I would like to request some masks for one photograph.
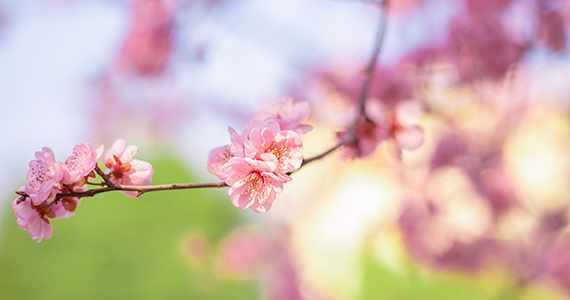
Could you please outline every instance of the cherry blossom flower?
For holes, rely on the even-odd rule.
[[[39,205],[45,201],[50,202],[54,200],[57,193],[57,190],[61,188],[61,181],[63,177],[63,169],[61,163],[55,161],[55,157],[53,151],[48,147],[43,147],[41,153],[39,150],[35,155],[37,160],[32,160],[29,164],[30,169],[29,170],[26,177],[28,182],[25,187],[25,191],[29,196],[34,205]]]
[[[275,126],[267,125],[273,123],[277,125],[275,120],[269,120],[264,122],[264,126],[257,127],[251,130],[247,140],[244,141],[245,149],[245,157],[261,160],[261,155],[268,153],[276,157],[279,163],[280,173],[285,173],[292,172],[298,169],[303,161],[302,156],[303,146],[300,136],[294,131],[288,130],[274,131]]]
[[[249,158],[245,158],[233,157],[222,169],[228,176],[226,183],[231,186],[228,192],[234,205],[241,209],[251,208],[256,212],[266,212],[271,208],[272,204],[283,189],[282,181],[275,173],[278,169],[279,163],[274,155],[264,154],[262,156],[263,161],[256,160]]]
[[[279,123],[281,130],[292,130],[296,132],[300,135],[310,132],[314,128],[307,124],[302,124],[308,117],[310,113],[310,105],[306,102],[300,102],[294,103],[292,99],[287,99],[277,103],[267,109],[257,112],[247,125],[247,128],[252,129],[261,125],[265,121],[270,118],[274,118]]]
[[[244,157],[244,141],[243,137],[236,132],[233,128],[229,127],[228,129],[231,136],[232,144],[216,148],[211,151],[209,155],[208,163],[208,171],[217,176],[222,180],[224,180],[227,178],[227,174],[222,171],[223,165],[227,163],[232,157]]]
[[[125,139],[118,139],[113,145],[105,154],[105,164],[108,169],[106,174],[110,176],[111,181],[116,184],[142,186],[150,184],[154,170],[150,163],[134,159],[133,156],[139,151],[138,147],[132,145],[127,147]],[[137,195],[137,191],[123,191],[128,195],[133,197]]]
[[[55,213],[49,209],[46,202],[41,203],[40,206],[35,206],[29,197],[18,197],[12,204],[15,214],[18,218],[17,222],[20,227],[28,232],[31,237],[39,243],[44,237],[48,239],[52,236],[52,227],[47,217],[55,217]],[[22,191],[26,188],[22,187],[18,190]]]
[[[74,185],[81,186],[85,184],[85,177],[95,177],[94,169],[98,160],[101,156],[105,147],[102,145],[96,150],[94,150],[90,143],[84,144],[80,143],[74,147],[73,155],[67,158],[64,164],[62,164],[64,173],[62,183],[68,185]]]

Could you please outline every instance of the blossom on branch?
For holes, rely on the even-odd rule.
[[[29,170],[26,177],[28,182],[25,187],[25,191],[30,198],[34,205],[40,205],[45,201],[50,202],[54,200],[59,189],[61,189],[61,181],[63,177],[63,169],[61,163],[55,161],[55,157],[53,151],[48,147],[43,147],[41,152],[39,151],[35,153],[36,160],[32,160],[29,164],[30,169]]]
[[[116,184],[142,186],[149,185],[152,180],[154,169],[150,163],[134,159],[132,158],[139,150],[137,146],[132,145],[127,147],[125,139],[117,139],[113,145],[105,154],[105,164],[108,169],[106,173],[111,181]],[[122,191],[128,195],[135,197],[138,193],[135,191]]]
[[[210,152],[208,163],[208,170],[231,186],[229,193],[235,206],[242,209],[251,208],[256,212],[267,212],[283,188],[283,184],[292,180],[289,174],[300,168],[303,160],[302,155],[303,147],[300,135],[312,131],[312,126],[301,123],[309,116],[309,106],[306,102],[294,103],[289,99],[274,105],[270,108],[256,113],[240,136],[233,128],[229,128],[232,144],[216,148]]]
[[[262,158],[268,161],[260,161],[249,158],[232,158],[224,167],[224,172],[229,174],[226,183],[232,187],[228,192],[234,205],[241,209],[251,208],[256,212],[265,212],[270,209],[278,194],[283,191],[283,185],[281,180],[275,173],[278,168],[278,160],[272,155],[268,154],[264,154]]]
[[[79,143],[74,147],[72,156],[68,157],[62,166],[64,171],[63,175],[62,184],[82,186],[86,183],[86,177],[95,177],[94,169],[98,160],[101,156],[104,149],[103,145],[94,150],[90,143],[85,144]]]
[[[51,203],[45,201],[38,205],[34,204],[30,197],[20,196],[12,204],[17,220],[18,225],[24,230],[26,230],[31,237],[39,243],[44,238],[49,239],[52,234],[52,226],[49,219],[67,218],[72,216],[79,203],[79,199],[75,198],[63,198]],[[20,193],[25,191],[25,187],[23,186],[19,188]],[[84,188],[79,188],[73,191],[84,191]],[[70,192],[65,187],[63,192]]]

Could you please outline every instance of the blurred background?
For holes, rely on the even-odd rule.
[[[0,144],[0,196],[0,298],[5,299],[280,299],[333,300],[356,299],[567,299],[570,294],[570,241],[568,221],[570,198],[570,59],[567,44],[570,4],[565,0],[390,0],[385,37],[369,96],[390,111],[400,102],[415,99],[425,111],[419,122],[426,142],[417,150],[403,152],[401,161],[394,156],[394,142],[382,143],[370,156],[349,160],[337,152],[298,171],[268,213],[259,214],[234,208],[225,189],[210,189],[154,192],[135,199],[118,192],[85,199],[72,218],[53,221],[53,237],[36,244],[17,224],[11,205],[19,186],[24,185],[29,162],[44,145],[52,148],[61,162],[78,142],[109,146],[120,137],[141,148],[136,157],[155,166],[154,184],[217,181],[205,168],[209,150],[229,143],[228,125],[240,132],[254,112],[285,98],[309,102],[312,110],[307,122],[316,129],[303,137],[305,158],[316,155],[336,144],[336,133],[347,129],[363,80],[363,72],[372,49],[381,10],[377,2],[350,0],[38,0],[32,1],[0,0]]]

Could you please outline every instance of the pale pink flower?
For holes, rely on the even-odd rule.
[[[418,126],[416,125],[422,113],[422,109],[418,102],[409,99],[408,101],[404,101],[397,104],[394,111],[391,127],[391,135],[399,149],[413,150],[418,148],[423,144],[424,138],[423,130]]]
[[[104,149],[103,145],[94,150],[90,143],[85,144],[79,143],[73,148],[73,155],[67,158],[64,164],[62,164],[64,173],[62,183],[68,185],[74,185],[81,186],[85,184],[85,177],[95,177],[94,169],[98,160],[101,156]]]
[[[48,239],[52,236],[52,227],[48,218],[50,216],[55,218],[55,213],[48,208],[46,202],[44,202],[38,207],[34,206],[33,201],[29,198],[19,197],[12,203],[15,214],[18,218],[17,222],[20,227],[28,232],[31,237],[39,243],[44,237]],[[18,190],[22,191],[26,188],[22,187]]]
[[[45,201],[50,202],[54,200],[57,193],[57,190],[61,188],[61,181],[63,177],[63,169],[60,163],[55,161],[55,157],[53,151],[48,147],[43,147],[41,153],[39,150],[35,155],[37,160],[32,160],[29,164],[30,169],[29,170],[26,177],[28,182],[25,187],[25,191],[29,196],[34,204],[35,205],[39,205]]]
[[[279,163],[279,173],[283,174],[297,170],[300,166],[303,160],[302,156],[303,146],[300,136],[295,131],[287,130],[283,130],[276,132],[272,128],[271,124],[277,125],[276,121],[268,120],[261,126],[252,129],[249,134],[248,139],[244,141],[245,151],[245,157],[258,160],[262,160],[262,155],[267,154],[273,155]],[[282,179],[288,181],[288,176]]]
[[[227,176],[222,170],[223,166],[233,157],[244,157],[244,141],[243,137],[236,132],[233,128],[229,127],[229,131],[231,136],[232,143],[231,145],[227,145],[213,149],[209,154],[209,158],[207,163],[209,172],[217,176],[222,180],[226,180]]]
[[[274,155],[264,154],[262,156],[263,161],[256,160],[249,158],[242,158],[234,157],[223,167],[223,171],[228,175],[226,182],[231,187],[228,193],[231,197],[232,203],[237,207],[242,209],[252,208],[255,212],[264,212],[268,211],[279,194],[284,189],[281,181],[275,173],[277,171],[279,163]]]
[[[226,145],[224,146],[218,147],[214,149],[210,152],[207,164],[207,168],[209,172],[215,175],[222,180],[224,180],[227,178],[227,174],[222,171],[223,167],[233,156],[230,149],[230,145]]]
[[[274,119],[279,123],[281,130],[292,130],[296,132],[300,135],[302,135],[312,131],[313,127],[306,124],[302,124],[308,117],[310,113],[310,105],[306,102],[299,102],[295,103],[292,99],[287,99],[277,103],[267,109],[257,112],[247,125],[247,128],[251,129],[259,126],[266,120],[270,118]]]
[[[108,169],[106,174],[110,176],[111,181],[116,184],[142,186],[149,185],[151,181],[154,170],[150,163],[134,159],[133,156],[139,151],[138,147],[132,145],[127,147],[125,139],[118,139],[113,145],[105,154],[105,164]],[[137,195],[137,191],[123,191],[128,195],[133,197]]]

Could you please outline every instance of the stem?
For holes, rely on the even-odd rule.
[[[381,13],[378,25],[375,43],[374,48],[372,53],[368,64],[364,72],[365,73],[365,77],[360,94],[358,101],[359,109],[360,114],[365,115],[365,102],[368,97],[369,92],[371,83],[374,75],[375,65],[376,65],[381,48],[384,39],[384,35],[385,31],[387,18],[388,4],[389,0],[382,1],[372,1],[378,4],[381,8]]]
[[[307,159],[303,159],[301,165],[296,171],[300,169],[304,166],[316,160],[322,159],[323,158],[337,149],[344,145],[345,145],[346,141],[342,141],[335,146],[329,149],[321,154]]]
[[[371,83],[374,75],[374,71],[382,45],[384,38],[387,19],[388,4],[389,0],[371,0],[369,1],[378,4],[381,8],[381,13],[378,25],[374,48],[368,63],[364,72],[365,76],[358,101],[358,113],[353,122],[349,130],[346,138],[335,146],[319,155],[306,159],[304,159],[300,167],[295,172],[302,168],[304,166],[316,160],[322,159],[342,146],[358,141],[357,130],[359,123],[360,116],[364,116],[366,119],[365,106],[365,102],[368,97]]]
[[[78,192],[62,193],[56,195],[56,199],[67,198],[73,198],[92,197],[100,193],[112,191],[136,191],[140,193],[136,196],[139,196],[146,192],[164,190],[186,189],[197,188],[202,188],[215,187],[219,188],[229,186],[224,182],[207,182],[205,183],[195,183],[173,184],[164,185],[144,186],[139,186],[119,185],[115,184],[111,187],[106,187],[97,189],[93,189],[82,192]]]
[[[96,173],[104,180],[106,186],[107,185],[108,187],[112,187],[116,186],[110,179],[108,175],[103,172],[98,166],[98,164],[96,164],[95,169]]]

